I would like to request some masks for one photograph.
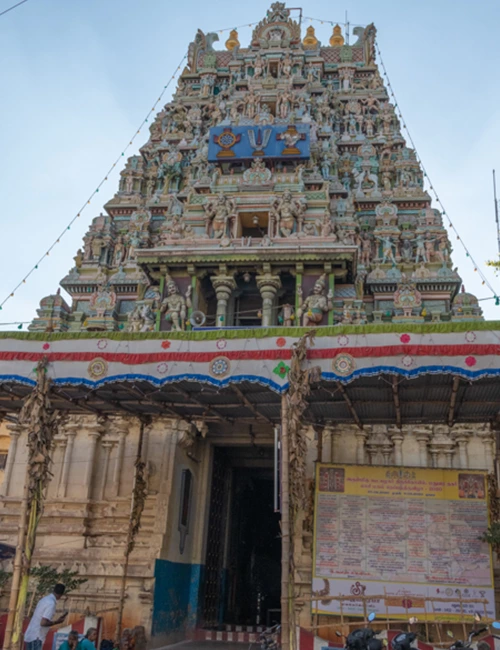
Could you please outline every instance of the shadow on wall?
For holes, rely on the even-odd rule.
[[[155,566],[155,582],[152,631],[152,646],[157,647],[185,639],[189,631],[196,627],[198,615],[198,606],[202,569],[202,565],[173,562],[166,560],[157,559]]]

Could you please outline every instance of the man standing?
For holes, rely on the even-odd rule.
[[[26,645],[26,650],[42,650],[44,642],[50,627],[62,623],[67,615],[65,611],[58,619],[52,620],[56,610],[57,601],[61,598],[65,591],[65,585],[58,583],[55,587],[53,593],[42,598],[37,605],[24,636],[24,640]]]

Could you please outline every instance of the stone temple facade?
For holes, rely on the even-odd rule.
[[[157,114],[144,147],[127,160],[115,195],[93,219],[73,267],[60,284],[71,297],[70,306],[59,292],[42,300],[29,334],[5,349],[14,365],[2,381],[15,382],[4,410],[15,412],[37,354],[53,353],[54,401],[69,411],[54,441],[52,478],[38,536],[35,561],[78,570],[89,581],[69,598],[73,620],[88,612],[103,617],[105,635],[112,639],[122,577],[134,468],[139,440],[147,468],[147,497],[142,524],[127,572],[124,626],[144,625],[157,643],[180,640],[197,627],[220,628],[221,623],[247,624],[253,614],[245,614],[238,603],[238,551],[220,541],[235,525],[228,523],[243,474],[253,468],[267,472],[273,465],[274,425],[280,425],[280,398],[271,397],[286,389],[289,356],[272,357],[304,333],[304,328],[324,328],[323,358],[334,357],[312,410],[319,415],[304,417],[306,482],[312,483],[315,461],[420,468],[462,468],[495,472],[495,435],[488,421],[496,409],[493,398],[468,393],[467,381],[487,376],[498,365],[491,350],[477,352],[488,336],[477,298],[463,291],[451,261],[451,246],[439,211],[432,207],[418,159],[402,135],[399,121],[375,61],[375,26],[356,27],[348,45],[340,27],[336,26],[327,45],[319,42],[311,26],[304,30],[277,1],[242,47],[235,30],[219,49],[217,35],[199,30],[189,47],[187,63],[170,102]],[[358,344],[366,350],[365,334],[383,337],[387,356],[400,355],[385,365],[409,385],[418,355],[451,355],[447,363],[439,356],[439,366],[421,362],[443,381],[433,395],[421,383],[407,406],[396,381],[367,380],[352,399],[343,383],[361,377],[362,353],[336,356],[335,347]],[[27,432],[14,420],[9,424],[11,442],[0,503],[0,541],[16,542],[19,502],[23,491]],[[297,521],[294,550],[297,623],[311,626],[312,528],[305,522],[314,516],[305,510]],[[264,376],[268,358],[280,362],[263,380],[242,367],[253,354]],[[406,344],[421,335],[427,350],[403,354],[389,346]],[[450,351],[428,352],[440,335]],[[225,592],[217,575],[227,575],[234,592]],[[207,354],[215,354],[208,370],[199,370]],[[366,376],[384,373],[382,359]],[[379,410],[387,392],[392,411]],[[13,360],[9,350],[25,350]],[[63,364],[74,364],[65,376]]]

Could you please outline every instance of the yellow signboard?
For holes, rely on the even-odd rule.
[[[363,613],[368,598],[370,611],[402,617],[411,614],[445,616],[472,614],[477,610],[494,618],[493,578],[490,546],[479,539],[488,526],[487,474],[479,471],[318,464],[316,480],[313,584],[313,592],[319,599],[313,603],[313,612],[354,615]],[[468,600],[487,601],[486,612],[483,605],[464,602]],[[334,598],[339,596],[350,597],[341,601]]]

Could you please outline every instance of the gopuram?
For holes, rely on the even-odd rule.
[[[71,623],[89,617],[98,621],[101,639],[119,639],[124,629],[143,625],[153,647],[190,638],[248,643],[256,640],[257,629],[280,620],[283,650],[333,642],[372,612],[398,630],[398,620],[418,616],[428,643],[443,641],[436,620],[469,625],[476,610],[487,620],[495,619],[497,557],[481,537],[498,518],[496,437],[500,426],[500,323],[484,322],[477,298],[466,292],[451,259],[451,246],[441,213],[433,207],[416,154],[406,143],[376,61],[375,26],[355,27],[351,45],[337,24],[327,44],[320,43],[312,26],[303,29],[286,4],[275,1],[244,47],[234,29],[223,46],[216,34],[197,31],[173,97],[154,118],[147,143],[125,162],[116,194],[92,221],[70,272],[60,281],[72,304],[58,292],[43,299],[28,332],[0,334],[0,408],[11,437],[0,503],[0,541],[18,547],[11,585],[2,592],[4,648],[19,647],[20,587],[38,510],[32,565],[75,571],[87,581],[66,597]]]

